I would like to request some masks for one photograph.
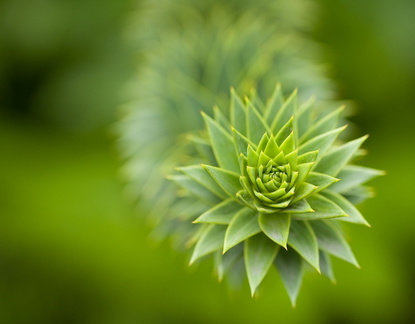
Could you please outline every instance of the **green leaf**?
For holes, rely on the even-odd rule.
[[[327,132],[315,137],[304,143],[300,145],[299,149],[299,153],[301,154],[309,152],[319,150],[319,158],[321,158],[330,146],[333,144],[337,137],[347,126],[344,126]]]
[[[206,223],[225,224],[225,225],[229,224],[234,216],[238,211],[244,207],[233,199],[229,197],[228,199],[215,206],[204,213],[195,220],[194,223]]]
[[[297,123],[298,135],[301,137],[309,128],[312,123],[311,118],[311,116],[313,112],[313,106],[316,100],[316,96],[311,96],[307,101],[300,105],[300,106],[296,115],[297,119]]]
[[[310,223],[312,227],[317,238],[318,244],[320,248],[325,251],[358,267],[359,266],[349,246],[344,238],[342,233],[332,222],[328,221],[320,221],[318,222],[312,222]]]
[[[280,129],[275,137],[275,139],[278,145],[281,145],[288,136],[293,133],[294,129],[294,123],[293,125],[294,117],[291,117],[287,123]]]
[[[209,141],[205,139],[199,137],[195,135],[192,134],[187,136],[187,139],[192,142],[198,153],[198,154],[208,162],[213,164],[216,163],[216,159]]]
[[[235,145],[235,148],[238,155],[242,154],[245,156],[247,155],[247,151],[248,145],[249,145],[255,149],[257,148],[255,144],[253,143],[247,138],[239,132],[234,128],[232,128],[234,141]]]
[[[239,243],[252,236],[260,232],[261,230],[258,224],[258,213],[253,210],[248,208],[244,208],[237,213],[233,218],[226,231],[224,242],[224,246],[223,251],[224,253]]]
[[[298,150],[295,150],[285,156],[286,161],[290,164],[291,170],[293,170],[293,171],[297,170],[298,158]]]
[[[246,156],[242,154],[241,153],[238,159],[240,166],[241,177],[246,177],[248,178],[249,176],[247,172],[247,164],[248,162]]]
[[[344,197],[340,194],[337,193],[330,190],[326,190],[321,194],[323,195],[341,208],[346,213],[350,216],[348,217],[338,219],[347,222],[365,225],[370,227],[370,225],[364,218],[356,207]]]
[[[270,139],[271,138],[267,135],[269,134],[265,132],[262,136],[260,141],[258,145],[257,146],[256,152],[259,154],[262,151],[264,151],[267,144]]]
[[[314,212],[310,213],[299,214],[295,214],[292,216],[298,219],[311,220],[330,218],[341,217],[348,217],[348,215],[336,204],[330,200],[326,198],[320,194],[314,194],[306,198]]]
[[[256,201],[254,201],[254,207],[258,212],[266,214],[271,214],[275,213],[276,209],[275,205],[270,207],[271,206],[262,205]],[[278,205],[278,209],[279,208],[285,208],[280,206],[283,205],[282,206],[289,204],[286,202],[282,203],[281,203],[279,207]],[[280,209],[282,210],[284,209]]]
[[[179,186],[183,188],[193,195],[197,197],[210,204],[215,204],[219,202],[219,198],[215,195],[209,190],[189,177],[185,175],[171,175],[166,178],[175,182]]]
[[[192,230],[192,231],[187,239],[187,240],[184,245],[189,248],[195,245],[200,238],[203,234],[211,225],[212,224],[200,224],[200,226],[193,224],[188,224],[194,226],[191,226]],[[162,222],[161,225],[163,225],[167,222]]]
[[[188,196],[190,197],[176,198],[171,204],[171,214],[177,215],[177,219],[184,221],[190,220],[206,211],[206,208],[208,208],[211,206],[207,206],[199,200],[192,198],[194,197]]]
[[[328,114],[323,118],[321,119],[309,128],[307,132],[301,137],[301,142],[304,142],[313,138],[319,135],[329,131],[336,127],[340,115],[343,111],[345,107],[346,106],[342,106]]]
[[[231,98],[230,111],[231,123],[233,127],[239,131],[242,135],[246,135],[247,134],[246,129],[246,110],[244,105],[242,101],[236,93],[234,89],[232,87],[231,92]]]
[[[271,132],[275,134],[278,134],[279,130],[284,126],[293,115],[295,115],[297,107],[297,90],[294,90],[293,92],[287,99],[279,110],[271,124]]]
[[[204,231],[197,242],[192,255],[190,262],[191,265],[198,259],[219,249],[222,248],[224,240],[226,230],[226,226],[220,225],[208,225]]]
[[[238,260],[233,264],[232,265],[228,272],[232,274],[227,277],[227,283],[229,287],[233,290],[237,290],[241,289],[242,285],[243,284],[246,277],[246,273],[244,260],[243,257],[242,258],[238,258]]]
[[[314,212],[310,205],[307,201],[306,199],[303,199],[299,201],[281,210],[280,209],[280,213],[287,213],[294,214],[303,213],[307,213]]]
[[[284,99],[281,87],[281,84],[277,84],[273,93],[266,105],[265,114],[264,112],[265,119],[268,124],[271,124],[273,120],[282,106],[284,102]]]
[[[317,187],[311,184],[303,182],[299,187],[296,192],[292,201],[292,203],[294,203],[305,200],[304,198],[308,197],[310,195],[318,189]],[[306,210],[302,211],[297,211],[297,213],[313,212],[313,209],[307,203],[307,207],[303,208]]]
[[[288,242],[289,246],[290,246],[296,251],[313,267],[320,273],[319,264],[319,256],[317,240],[313,231],[311,227],[308,222],[304,221],[298,221],[292,220],[291,223],[290,232]]]
[[[324,156],[316,166],[315,171],[327,174],[332,176],[336,176],[341,170],[349,161],[354,155],[362,144],[367,138],[369,136],[365,136],[349,142],[334,149]]]
[[[271,159],[272,161],[272,158],[268,156],[263,152],[262,151],[259,155],[258,166],[261,165],[266,165]]]
[[[253,103],[248,102],[247,108],[246,119],[247,136],[249,140],[257,144],[261,139],[264,133],[268,132],[269,130],[268,126],[258,111],[252,104]]]
[[[193,165],[189,166],[177,168],[179,171],[187,175],[195,181],[210,191],[218,197],[224,199],[228,198],[226,194],[206,171],[201,165]]]
[[[264,104],[258,95],[257,89],[252,87],[249,92],[249,96],[248,97],[254,107],[256,107],[261,114],[262,117],[265,107],[265,105]]]
[[[278,254],[274,263],[280,275],[285,288],[290,298],[293,307],[295,307],[297,297],[301,286],[304,273],[303,266],[303,262],[301,258],[297,253],[292,250],[286,250],[288,251],[279,250]]]
[[[352,188],[360,185],[378,176],[384,175],[386,173],[383,171],[377,170],[360,166],[350,165],[346,165],[340,172],[337,177],[341,180],[330,188],[332,190],[340,193],[345,192]]]
[[[281,145],[280,148],[284,153],[286,155],[292,152],[296,149],[296,146],[294,132],[292,132],[284,141]]]
[[[333,271],[331,261],[329,255],[325,252],[321,250],[319,252],[319,256],[321,273],[331,280],[334,284],[336,281]]]
[[[272,240],[286,249],[288,240],[289,231],[291,220],[290,214],[284,214],[277,213],[273,214],[259,214],[259,224],[262,231]]]
[[[299,155],[297,160],[297,164],[306,164],[311,163],[316,161],[319,151],[317,150],[309,152]]]
[[[230,124],[228,119],[227,119],[217,105],[213,107],[214,116],[214,120],[226,130],[230,130],[231,125]]]
[[[314,172],[310,172],[307,178],[306,179],[307,182],[319,188],[315,192],[319,192],[325,189],[339,181],[339,179],[330,176],[325,174]]]
[[[241,243],[230,250],[225,254],[222,253],[222,251],[218,251],[215,255],[216,271],[217,269],[218,279],[220,281],[222,281],[227,272],[231,270],[232,266],[236,264],[239,260],[243,259],[243,247]]]
[[[233,172],[222,169],[215,167],[206,165],[202,165],[210,175],[223,190],[232,198],[236,199],[236,193],[242,188],[239,181],[239,175]]]
[[[374,196],[374,192],[372,188],[364,186],[358,186],[344,192],[342,192],[342,196],[344,196],[347,200],[356,205],[364,201],[369,198],[371,198]]]
[[[301,184],[307,177],[310,171],[314,165],[314,162],[299,164],[297,168],[297,169],[299,173],[298,177],[296,181],[297,184]]]
[[[269,156],[270,157],[275,157],[280,153],[280,149],[279,149],[277,144],[273,136],[271,136],[266,146],[264,151],[265,155]]]
[[[207,114],[202,113],[204,119],[207,127],[212,147],[214,153],[219,166],[225,169],[230,170],[235,172],[239,172],[239,164],[237,158],[235,147],[231,136],[215,121],[206,115]]]
[[[255,200],[253,197],[254,194],[251,188],[249,191],[245,190],[240,190],[236,195],[239,201],[243,204],[250,208],[256,209],[255,208]],[[241,184],[242,182],[244,186],[249,186],[251,185],[247,184],[247,178],[243,177],[241,177]]]
[[[244,250],[244,256],[247,275],[251,291],[252,296],[253,296],[257,288],[264,278],[272,264],[277,254],[278,246],[275,242],[271,241],[268,237],[262,234],[259,234],[249,238],[245,241]]]
[[[248,165],[253,167],[257,167],[258,165],[259,156],[257,152],[249,145],[247,151],[247,161]]]

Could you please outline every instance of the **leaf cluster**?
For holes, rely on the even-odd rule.
[[[294,305],[304,273],[304,266],[308,265],[332,279],[334,279],[329,256],[334,256],[359,266],[339,226],[341,221],[369,225],[349,198],[357,191],[361,201],[369,197],[368,190],[364,190],[364,183],[383,172],[350,164],[367,136],[343,143],[337,139],[346,126],[337,126],[343,106],[323,116],[316,115],[314,103],[308,102],[298,107],[296,90],[286,100],[278,84],[269,100],[264,104],[255,95],[242,101],[235,91],[231,91],[231,102],[228,116],[215,107],[213,118],[203,113],[206,129],[205,151],[210,148],[211,153],[200,157],[201,161],[210,159],[209,163],[192,165],[178,168],[179,173],[170,178],[186,190],[185,194],[203,202],[208,207],[192,221],[202,225],[191,241],[194,246],[191,263],[214,252],[219,279],[226,274],[232,276],[244,267],[253,295],[273,264],[279,272]]]

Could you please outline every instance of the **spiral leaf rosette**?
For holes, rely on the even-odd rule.
[[[188,243],[194,245],[191,263],[203,257],[214,254],[216,270],[221,280],[227,274],[231,280],[243,274],[245,268],[251,291],[253,295],[271,268],[277,269],[293,304],[297,298],[305,268],[310,267],[334,280],[330,258],[334,256],[359,266],[345,238],[340,225],[344,222],[369,225],[354,205],[371,196],[371,190],[362,184],[383,172],[377,170],[350,164],[356,155],[362,154],[360,148],[367,135],[345,143],[337,138],[346,126],[337,127],[343,106],[328,113],[319,113],[312,100],[298,106],[296,90],[285,100],[279,84],[265,105],[255,96],[242,100],[232,89],[229,114],[222,113],[216,106],[213,118],[203,113],[206,129],[205,136],[191,136],[197,153],[191,159],[203,163],[178,168],[179,173],[169,177],[185,190],[184,196],[201,202],[200,206],[206,206],[195,219],[189,218],[200,226]]]

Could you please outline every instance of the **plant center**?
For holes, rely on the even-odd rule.
[[[262,175],[262,180],[265,184],[271,181],[277,186],[279,186],[285,181],[287,181],[288,177],[286,170],[284,166],[269,165],[264,171]]]

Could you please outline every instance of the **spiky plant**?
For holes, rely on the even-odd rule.
[[[187,249],[194,246],[192,261],[213,254],[219,279],[225,278],[233,285],[245,277],[245,256],[249,263],[248,276],[253,293],[272,263],[277,265],[291,298],[295,300],[301,281],[304,265],[309,264],[333,279],[327,251],[347,257],[349,262],[356,263],[338,227],[339,221],[320,219],[310,222],[308,218],[322,218],[321,206],[334,206],[321,203],[331,201],[337,206],[332,210],[349,214],[338,217],[350,222],[366,223],[352,204],[364,200],[371,192],[360,184],[379,173],[369,169],[347,165],[348,157],[339,174],[320,175],[318,168],[338,143],[317,142],[334,140],[343,129],[337,129],[323,137],[317,136],[332,129],[341,110],[334,112],[325,120],[322,100],[333,98],[333,83],[324,76],[324,65],[316,60],[319,49],[302,31],[308,31],[315,2],[304,0],[253,1],[187,0],[172,0],[152,1],[148,0],[139,18],[140,25],[134,31],[143,63],[140,67],[137,83],[132,86],[134,100],[124,107],[124,117],[118,125],[120,150],[125,158],[124,174],[127,180],[127,192],[139,203],[140,211],[153,225],[153,237],[170,238],[176,247]],[[287,94],[298,87],[301,102],[314,93],[321,103],[315,108],[308,104],[296,108],[296,94],[285,101],[279,89],[266,106],[260,100],[272,91],[277,82],[284,84],[283,93]],[[228,91],[232,85],[241,93],[248,93],[250,100],[243,102],[233,92],[230,105]],[[170,177],[184,189],[178,191],[174,183],[164,179],[179,165],[189,165]],[[269,263],[263,258],[255,262],[254,245],[263,247]],[[305,147],[312,153],[304,155],[304,146],[311,138],[323,147]],[[326,231],[334,237],[329,243],[315,234]],[[215,173],[228,175],[220,184],[212,177]],[[287,129],[291,118],[293,133],[290,137]],[[335,177],[347,179],[332,184]],[[215,102],[222,108],[210,109]],[[270,232],[276,223],[279,231]],[[248,92],[253,85],[257,90]],[[201,117],[200,110],[208,114]],[[208,131],[201,131],[206,124]],[[287,133],[279,133],[285,127]],[[297,235],[304,231],[309,235]],[[323,149],[316,155],[317,148]]]
[[[181,195],[187,203],[193,202],[193,212],[181,212],[179,208],[171,210],[172,217],[193,224],[195,231],[187,244],[194,245],[191,263],[207,255],[214,254],[219,278],[227,274],[231,277],[239,275],[245,267],[251,291],[253,295],[272,266],[277,269],[293,304],[299,292],[305,264],[333,279],[330,256],[334,256],[359,266],[341,230],[341,222],[369,225],[353,204],[357,196],[361,201],[370,196],[370,191],[362,184],[381,173],[376,170],[351,164],[366,136],[347,142],[338,141],[338,136],[346,127],[337,125],[343,107],[321,116],[311,101],[298,107],[296,90],[285,100],[278,85],[265,106],[257,99],[253,102],[247,98],[243,101],[232,90],[229,114],[224,114],[215,107],[213,118],[203,113],[206,131],[202,137],[191,137],[196,148],[192,160],[200,163],[177,168],[178,173],[169,177],[184,190]]]
[[[182,0],[174,1],[168,0],[156,1],[143,1],[143,9],[139,11],[136,21],[138,25],[130,29],[135,41],[141,48],[142,61],[136,83],[132,84],[133,100],[123,107],[123,119],[118,123],[119,147],[125,161],[123,172],[127,181],[127,191],[132,198],[139,201],[141,211],[154,226],[158,237],[171,236],[172,231],[166,224],[168,220],[165,210],[176,197],[171,184],[165,181],[164,175],[169,173],[179,161],[185,163],[186,156],[183,138],[186,133],[202,129],[203,125],[200,110],[212,115],[212,105],[219,104],[227,115],[228,93],[231,86],[245,94],[253,85],[263,98],[271,92],[277,82],[283,82],[285,91],[291,91],[298,87],[304,97],[314,95],[324,99],[332,99],[334,84],[325,75],[325,65],[317,61],[318,46],[301,32],[309,28],[314,15],[316,2],[308,0],[279,0],[275,1],[261,0],[255,2],[244,0],[223,1],[219,0]]]

